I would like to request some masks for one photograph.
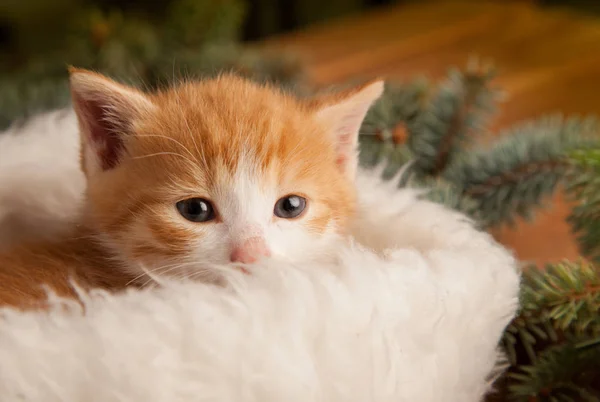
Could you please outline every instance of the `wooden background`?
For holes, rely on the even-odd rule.
[[[568,114],[600,113],[600,20],[594,16],[581,14],[569,9],[544,8],[531,1],[422,1],[388,7],[269,39],[260,45],[272,49],[293,51],[307,58],[314,83],[326,85],[343,82],[351,79],[378,76],[395,79],[409,79],[422,74],[439,79],[450,66],[464,66],[471,55],[494,62],[500,72],[497,82],[508,94],[492,127],[496,130],[524,119],[535,117],[543,113],[562,112]],[[534,223],[519,222],[515,228],[500,228],[493,233],[501,242],[514,249],[518,258],[540,264],[578,256],[574,240],[565,221],[569,207],[559,194],[548,201],[546,208],[539,212]]]

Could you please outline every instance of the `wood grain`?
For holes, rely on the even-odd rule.
[[[439,79],[450,66],[463,66],[472,55],[492,62],[501,70],[497,82],[508,95],[492,125],[495,132],[518,121],[553,112],[576,114],[600,113],[600,19],[565,9],[546,9],[527,1],[512,2],[458,1],[432,1],[402,4],[269,39],[260,45],[270,49],[294,51],[308,60],[312,79],[317,84],[327,85],[352,79],[379,76],[392,79],[408,79],[423,75]],[[565,221],[569,208],[562,195],[557,193],[531,223],[519,221],[515,228],[499,228],[493,232],[497,239],[513,249],[519,258],[540,264],[578,256],[576,245]]]

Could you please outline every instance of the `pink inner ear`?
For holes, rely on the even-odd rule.
[[[336,162],[342,171],[353,176],[355,172],[358,162],[358,151],[357,147],[359,132],[364,119],[370,107],[383,91],[383,82],[379,81],[372,83],[338,103],[322,107],[317,113],[318,118],[326,124],[333,133],[336,147]]]
[[[354,120],[354,116],[346,116],[341,125],[337,129],[337,140],[336,149],[337,151],[336,164],[342,168],[345,168],[347,163],[352,159],[356,146],[356,137],[355,132],[359,129],[355,127],[356,123]],[[360,120],[356,119],[355,120],[358,120],[358,125],[360,125]]]
[[[343,168],[348,162],[350,158],[350,153],[353,148],[352,137],[350,133],[339,135],[338,139],[338,143],[336,147],[337,151],[336,164]]]
[[[123,140],[119,131],[123,129],[123,122],[119,122],[116,117],[99,102],[92,100],[85,100],[80,98],[75,100],[84,112],[89,132],[89,139],[94,150],[98,158],[102,170],[108,170],[114,168],[118,163],[124,147]]]

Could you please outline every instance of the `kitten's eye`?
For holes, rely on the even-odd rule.
[[[302,197],[295,195],[289,195],[278,200],[274,208],[274,214],[281,218],[290,219],[298,217],[305,209],[306,205],[306,199]]]
[[[209,201],[199,198],[192,198],[177,202],[176,206],[181,215],[188,220],[194,222],[206,222],[211,220],[215,218],[215,213],[211,203]]]

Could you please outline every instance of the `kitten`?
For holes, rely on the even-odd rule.
[[[78,222],[69,235],[51,242],[22,245],[0,255],[0,303],[23,307],[43,306],[46,285],[61,296],[76,296],[69,282],[74,279],[83,288],[98,287],[113,290],[148,282],[148,274],[210,279],[211,267],[234,263],[249,265],[263,258],[274,257],[292,260],[327,250],[328,245],[345,234],[356,205],[354,179],[357,168],[357,142],[359,128],[370,106],[383,92],[383,82],[375,81],[347,91],[301,100],[272,88],[229,75],[198,82],[186,82],[155,94],[147,94],[93,72],[71,68],[70,73],[71,95],[81,137],[81,166],[87,181],[85,198]]]

